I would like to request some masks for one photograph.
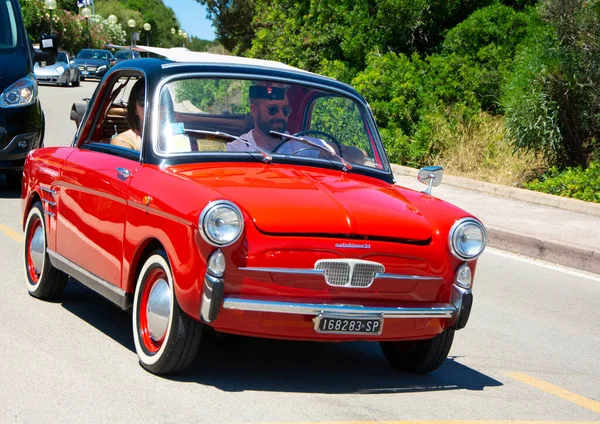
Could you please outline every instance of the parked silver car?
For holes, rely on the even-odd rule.
[[[43,83],[53,83],[65,86],[69,86],[69,84],[76,86],[80,86],[80,72],[78,68],[75,64],[71,64],[71,59],[66,51],[59,51],[58,54],[56,63],[54,65],[41,67],[40,65],[36,63],[34,69],[34,73],[37,81]]]

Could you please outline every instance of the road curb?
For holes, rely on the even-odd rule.
[[[442,183],[470,190],[482,192],[498,196],[519,200],[563,209],[593,215],[600,216],[600,204],[547,194],[524,189],[517,188],[459,177],[448,175],[444,175]],[[418,169],[392,164],[392,171],[400,175],[416,177]]]
[[[600,274],[600,252],[593,250],[561,243],[542,240],[527,236],[506,231],[500,229],[487,227],[488,241],[488,245],[492,247],[557,264],[593,273]]]

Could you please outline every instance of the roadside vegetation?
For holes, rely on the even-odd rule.
[[[87,22],[82,16],[75,0],[57,0],[57,6],[52,15],[52,25],[53,33],[57,38],[58,45],[63,49],[75,54],[83,48],[105,48],[106,44],[130,46],[132,30],[140,33],[138,44],[146,45],[146,42],[155,47],[179,47],[185,44],[190,50],[224,52],[219,42],[199,39],[195,37],[185,38],[178,33],[181,27],[172,9],[164,5],[163,0],[95,0],[95,14],[91,16]],[[45,8],[44,0],[19,0],[27,30],[32,42],[37,43],[41,34],[49,34],[51,13]],[[128,19],[133,19],[137,25],[131,29],[127,24]],[[113,14],[117,19],[116,23],[110,23],[107,18]],[[144,23],[151,24],[151,30],[147,33],[143,28]],[[171,29],[175,29],[175,34],[171,34]]]
[[[276,60],[351,83],[370,103],[392,162],[415,167],[439,163],[451,174],[598,202],[599,182],[600,142],[600,0],[299,0],[196,0],[206,6],[218,36],[215,42],[191,38],[185,45],[190,49]],[[131,30],[124,23],[129,19],[152,24],[150,44],[163,47],[180,46],[185,40],[176,33],[180,26],[172,10],[158,0],[96,0],[96,15],[89,20],[93,46],[99,47],[107,43],[128,44]],[[75,52],[86,44],[85,21],[78,17],[75,1],[60,0],[53,25],[62,47]],[[49,18],[41,0],[20,0],[28,27],[34,38],[49,30]],[[119,17],[115,26],[105,20],[110,13]]]
[[[344,1],[242,0],[224,2],[217,0],[196,0],[207,6],[221,44],[235,54],[282,61],[301,68],[335,77],[354,85],[371,104],[392,162],[413,166],[440,164],[453,174],[594,201],[599,197],[582,193],[599,192],[596,170],[600,159],[600,0],[395,0]],[[561,182],[576,189],[557,189]]]

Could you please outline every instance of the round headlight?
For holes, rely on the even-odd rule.
[[[222,200],[211,203],[205,207],[200,216],[199,225],[203,239],[214,246],[227,246],[233,244],[241,235],[243,228],[243,220],[241,212],[237,206],[231,202]]]
[[[473,218],[464,218],[456,222],[451,229],[449,235],[449,240],[450,248],[454,256],[462,260],[472,260],[478,257],[483,251],[486,245],[487,237],[484,226],[477,220]]]
[[[56,71],[57,74],[62,74],[65,70],[65,68],[61,66],[58,66],[55,71]]]

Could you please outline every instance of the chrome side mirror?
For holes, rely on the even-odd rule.
[[[440,185],[442,180],[443,174],[443,168],[439,166],[428,166],[420,169],[417,177],[418,181],[429,186],[422,192],[431,196],[431,191],[432,187],[436,187]]]

